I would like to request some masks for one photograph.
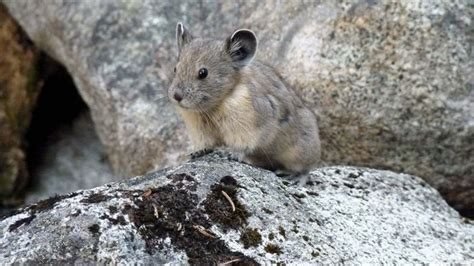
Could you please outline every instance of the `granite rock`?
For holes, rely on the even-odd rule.
[[[303,96],[316,112],[320,125],[323,159],[328,162],[394,170],[420,176],[442,191],[448,201],[465,214],[472,214],[473,198],[458,195],[472,195],[474,178],[473,144],[474,140],[473,39],[472,23],[473,5],[468,0],[400,1],[359,0],[355,1],[234,1],[230,2],[208,1],[54,1],[46,3],[24,0],[2,0],[37,45],[64,64],[73,76],[82,96],[90,107],[100,138],[105,145],[113,168],[118,174],[133,175],[180,162],[191,149],[181,121],[166,98],[166,91],[176,59],[174,29],[177,21],[183,21],[196,35],[225,37],[237,27],[252,28],[260,38],[259,56],[277,67],[282,74]],[[452,185],[459,181],[463,186]]]
[[[408,263],[474,263],[474,225],[462,217],[443,200],[437,191],[415,176],[365,168],[339,166],[323,167],[311,172],[309,182],[303,187],[293,180],[279,178],[271,172],[229,160],[221,153],[213,153],[181,165],[124,181],[48,199],[29,206],[0,221],[0,262],[5,264],[16,263],[66,263],[70,264],[87,263],[150,264],[154,263],[195,264],[234,262],[257,263],[279,262],[296,264],[301,263],[399,264]]]

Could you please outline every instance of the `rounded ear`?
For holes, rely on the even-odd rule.
[[[181,53],[181,51],[184,46],[190,42],[193,38],[193,37],[191,34],[181,22],[178,22],[176,28],[176,39],[178,47],[178,57]]]
[[[239,29],[232,34],[227,40],[226,48],[234,63],[238,68],[243,67],[251,63],[256,54],[258,43],[256,36],[251,30],[245,29]]]

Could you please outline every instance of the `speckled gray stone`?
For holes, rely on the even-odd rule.
[[[113,168],[120,174],[140,174],[152,169],[178,163],[190,149],[183,125],[168,101],[165,94],[176,59],[174,29],[177,21],[183,21],[197,35],[224,37],[237,27],[252,28],[260,38],[258,57],[264,58],[275,66],[315,109],[319,120],[324,160],[329,162],[395,170],[421,176],[447,196],[449,202],[468,215],[473,215],[474,174],[473,147],[474,140],[473,37],[472,25],[473,9],[472,1],[426,0],[381,1],[377,0],[315,1],[113,1],[109,0],[53,1],[3,0],[11,12],[38,45],[64,64],[73,76],[83,97],[90,107],[100,137],[106,146]]]
[[[197,200],[193,211],[206,213],[203,199],[208,197],[211,188],[226,176],[235,178],[238,188],[236,198],[251,215],[243,227],[225,229],[220,223],[213,223],[207,228],[233,252],[238,252],[260,263],[283,262],[288,264],[311,263],[336,263],[345,262],[353,264],[368,263],[376,264],[431,263],[474,263],[474,225],[462,218],[440,197],[439,193],[417,177],[385,171],[361,168],[336,166],[317,169],[311,173],[311,182],[302,187],[288,180],[279,178],[270,172],[228,160],[217,152],[179,166],[119,183],[115,183],[61,197],[54,205],[39,203],[44,209],[34,205],[0,221],[0,263],[28,262],[35,263],[90,263],[95,262],[127,264],[158,263],[186,263],[188,259],[186,251],[175,245],[172,239],[173,230],[155,236],[154,242],[146,242],[141,233],[146,232],[144,224],[138,228],[128,210],[137,208],[136,204],[147,200],[145,191],[149,188],[171,187],[173,191],[184,191]],[[245,228],[254,228],[261,234],[261,243],[245,249],[240,239]],[[280,248],[281,254],[268,253],[270,243]],[[156,223],[172,214],[159,212]],[[193,245],[201,245],[202,238],[195,238]],[[177,226],[176,230],[194,230],[191,228]],[[147,243],[153,243],[151,250],[147,248]],[[182,174],[186,174],[186,179],[178,179]],[[218,257],[216,262],[225,262]]]

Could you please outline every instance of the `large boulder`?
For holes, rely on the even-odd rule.
[[[27,183],[28,179],[28,174],[26,165],[25,144],[23,140],[30,123],[32,111],[36,101],[40,88],[36,67],[39,56],[39,52],[28,39],[26,35],[15,21],[8,13],[5,7],[0,4],[0,118],[0,206],[5,205],[14,204],[17,200],[18,195]]]
[[[66,66],[73,76],[83,97],[91,109],[98,133],[108,152],[109,158],[116,173],[126,175],[143,173],[152,169],[178,163],[190,149],[183,124],[168,101],[165,93],[176,61],[174,31],[177,20],[184,21],[197,36],[225,37],[237,27],[250,27],[260,38],[258,56],[273,64],[304,97],[318,114],[324,161],[389,169],[421,176],[447,196],[448,201],[467,215],[473,215],[474,168],[473,153],[474,127],[474,106],[472,40],[472,5],[467,0],[385,1],[374,0],[350,1],[231,1],[227,2],[173,1],[53,1],[3,0],[11,12],[38,45]]]
[[[304,262],[331,264],[345,262],[352,264],[474,263],[474,225],[465,220],[444,201],[437,192],[418,177],[386,171],[352,167],[326,167],[314,170],[308,183],[304,187],[291,180],[279,178],[271,172],[229,160],[221,154],[215,153],[179,166],[118,183],[113,183],[97,188],[54,197],[29,206],[0,221],[0,263],[55,264],[111,263],[116,264],[215,264],[229,262],[259,263],[278,262],[298,264]]]

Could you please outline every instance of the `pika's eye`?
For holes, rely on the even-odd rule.
[[[176,67],[174,67],[174,73],[176,73]]]
[[[203,79],[207,77],[208,73],[208,70],[205,68],[201,68],[198,73],[198,77],[199,79]]]

